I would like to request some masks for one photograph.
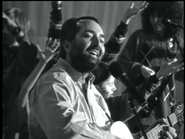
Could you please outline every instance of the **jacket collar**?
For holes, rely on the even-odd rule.
[[[62,66],[62,69],[66,71],[64,72],[67,72],[70,77],[76,82],[78,82],[78,81],[82,83],[85,83],[85,81],[90,80],[90,81],[92,84],[95,78],[94,75],[90,72],[89,72],[87,77],[84,77],[86,76],[76,70],[63,59],[61,58],[59,58],[56,64]]]

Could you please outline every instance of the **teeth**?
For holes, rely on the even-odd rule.
[[[97,55],[97,53],[95,52],[91,52],[92,54]]]
[[[98,52],[96,51],[90,51],[89,53],[94,55],[97,56],[98,56]]]

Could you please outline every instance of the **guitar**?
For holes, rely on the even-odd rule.
[[[181,103],[177,101],[172,108],[173,113],[167,117],[166,122],[167,120],[167,125],[172,126],[173,126],[177,123],[181,125],[183,123],[184,119],[183,115],[184,113],[184,105]],[[134,133],[132,137],[132,134],[128,128],[123,122],[119,121],[113,123],[109,130],[110,130],[110,133],[122,139],[134,139],[133,136],[135,136]],[[146,134],[148,138],[149,139],[158,139],[160,136],[160,132],[162,128],[162,125],[158,124],[157,125],[146,133]],[[145,139],[144,136],[141,136],[137,139]]]
[[[168,116],[166,120],[168,125],[172,127],[173,126],[177,123],[181,125],[183,123],[184,119],[183,115],[184,113],[184,105],[182,103],[178,102],[176,102],[176,105],[175,103],[172,109],[175,111],[170,115]],[[160,134],[159,134],[162,128],[162,125],[158,124],[156,126],[146,133],[146,134],[148,138],[149,139],[158,139],[160,136]],[[142,137],[137,138],[139,139],[145,139],[143,135]]]
[[[134,139],[130,131],[126,125],[127,124],[122,123],[124,122],[118,121],[116,123],[115,121],[112,125],[109,130],[110,130],[110,133],[120,138],[121,139]]]
[[[139,92],[143,95],[144,95],[146,91],[147,93],[147,89],[150,93],[151,90],[153,92],[149,95],[151,96],[147,98],[148,103],[151,110],[154,109],[154,108],[156,104],[158,99],[155,98],[159,98],[164,90],[166,86],[169,82],[171,78],[172,74],[169,74],[169,75],[162,79],[160,85],[159,82],[156,84],[152,84],[152,78],[153,78],[152,76],[147,79],[139,86],[138,87]],[[153,59],[151,63],[153,68],[159,67],[167,62],[167,61],[163,59],[164,60],[159,62],[159,60],[162,60],[157,58],[155,59]],[[174,67],[175,66],[180,63],[183,63],[183,58],[181,54],[179,54],[174,57],[178,60],[174,63]],[[178,71],[179,70],[175,71],[178,72]],[[179,69],[181,68],[180,66]]]

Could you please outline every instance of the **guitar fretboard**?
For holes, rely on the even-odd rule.
[[[172,126],[176,124],[177,122],[177,118],[175,114],[176,113],[174,113],[170,115],[169,118],[170,120],[168,121],[170,121]]]
[[[162,126],[159,124],[157,125],[152,129],[148,132],[146,134],[148,138],[149,139],[158,139],[160,136],[160,131],[162,130]],[[170,122],[172,126],[176,124],[178,121],[177,122],[177,118],[175,114],[176,113],[172,113],[168,118],[170,119],[167,120],[167,124],[170,125]],[[145,139],[143,135],[140,139]]]

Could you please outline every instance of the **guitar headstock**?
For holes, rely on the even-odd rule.
[[[174,104],[173,105],[171,108],[172,112],[174,112],[177,118],[177,120],[178,124],[182,125],[184,121],[184,104],[179,101],[178,101]]]

